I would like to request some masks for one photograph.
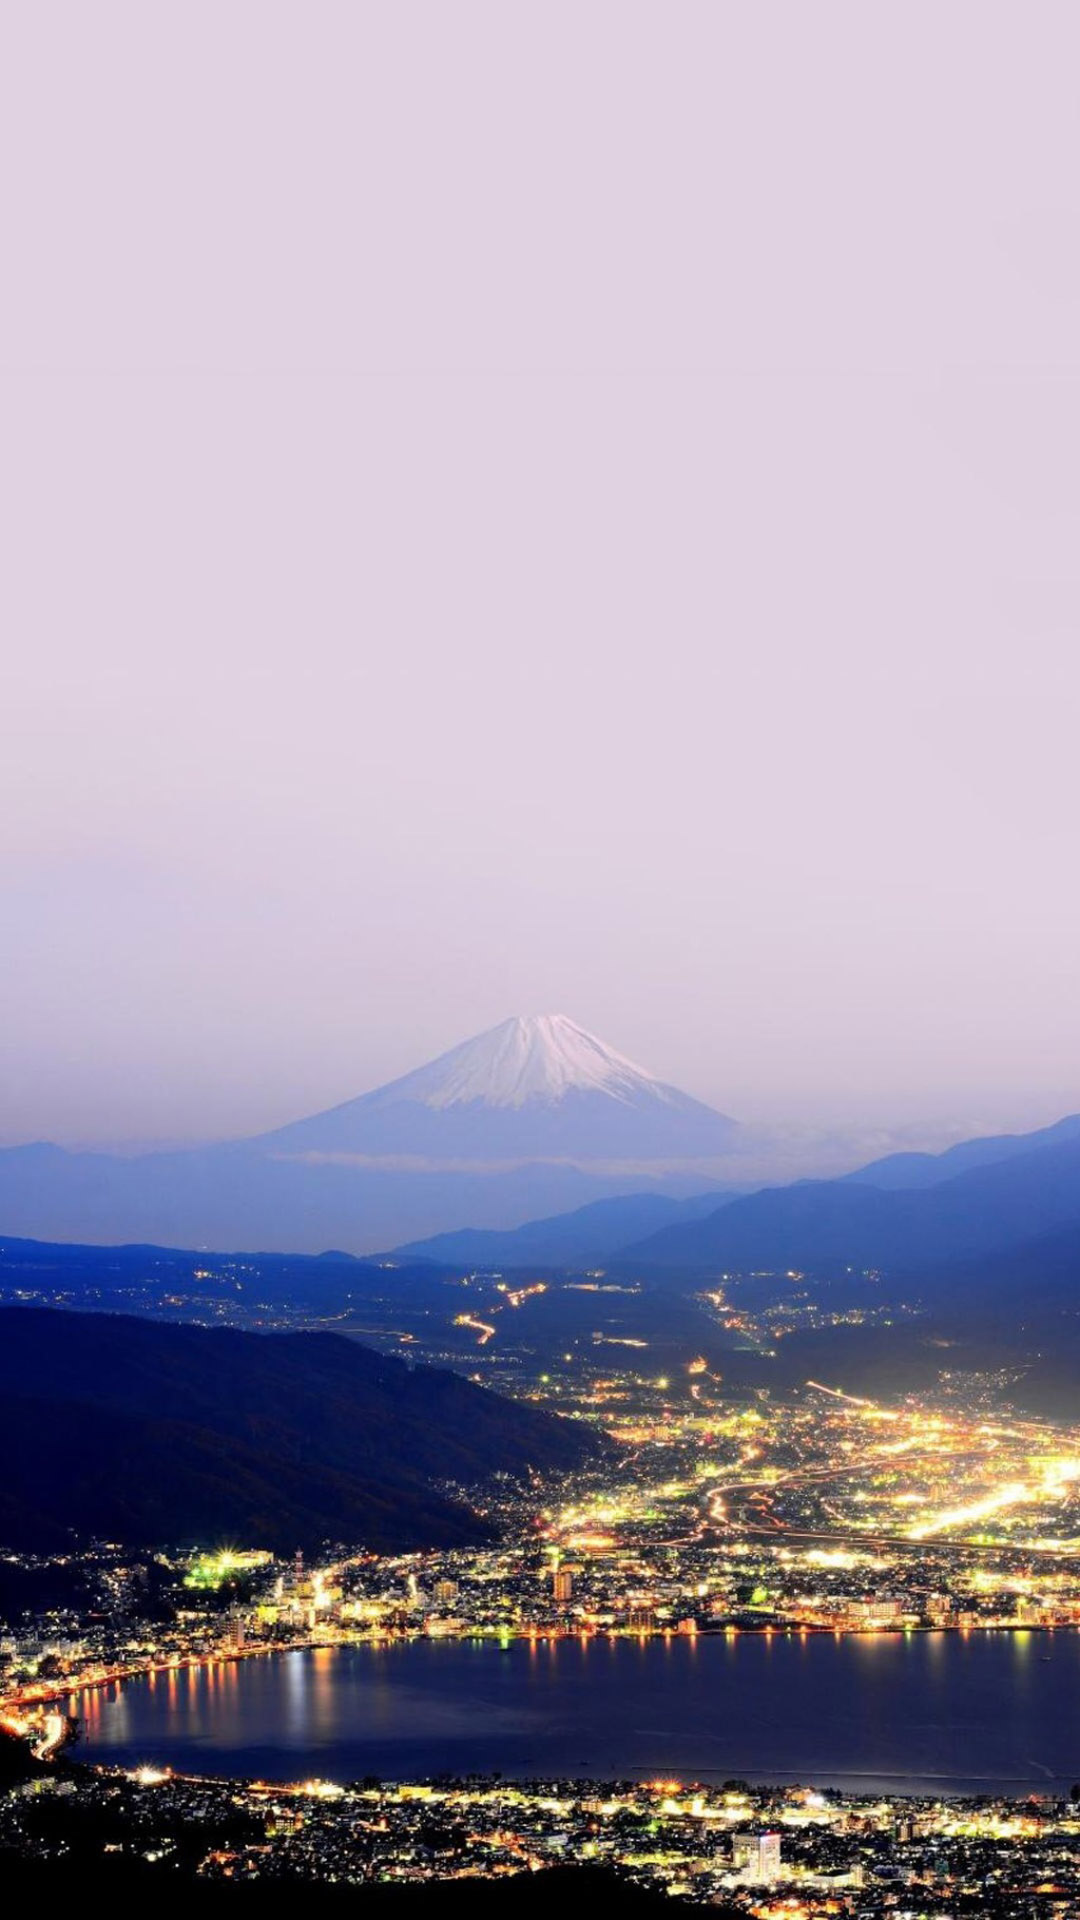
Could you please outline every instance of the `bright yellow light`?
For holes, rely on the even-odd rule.
[[[479,1336],[478,1345],[482,1347],[496,1334],[496,1328],[489,1323],[485,1323],[466,1313],[456,1315],[453,1324],[456,1326],[467,1327],[477,1332]]]
[[[996,1490],[981,1500],[966,1506],[946,1510],[909,1530],[908,1538],[923,1539],[947,1529],[970,1525],[1031,1498],[1030,1490],[1025,1483],[1012,1482]]]

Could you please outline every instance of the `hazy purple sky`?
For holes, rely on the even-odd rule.
[[[1080,656],[1080,11],[1073,2],[716,0],[302,0],[40,0],[6,8],[0,33],[0,511],[3,1138],[77,1140],[224,1134],[268,1125],[344,1098],[517,1011],[563,1010],[669,1079],[745,1119],[1037,1121],[1080,1106],[1080,894],[1077,877]]]

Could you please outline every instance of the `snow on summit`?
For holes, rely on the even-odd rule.
[[[489,1167],[539,1161],[569,1163],[700,1159],[727,1150],[737,1129],[733,1121],[654,1077],[562,1014],[513,1017],[398,1079],[329,1110],[276,1130],[257,1143],[278,1155],[335,1156],[422,1161],[447,1167],[482,1161]]]
[[[437,1109],[477,1101],[499,1108],[519,1108],[529,1101],[559,1102],[571,1091],[598,1092],[623,1101],[646,1094],[663,1098],[667,1091],[652,1076],[562,1014],[513,1017],[491,1030],[457,1046],[428,1065],[393,1083],[394,1095]]]

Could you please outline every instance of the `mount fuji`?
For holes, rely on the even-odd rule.
[[[519,1163],[525,1160],[619,1161],[708,1159],[731,1149],[738,1123],[662,1082],[562,1014],[511,1018],[399,1079],[330,1110],[262,1136],[260,1144],[274,1153],[362,1157],[406,1156],[444,1163]]]
[[[22,1237],[95,1243],[136,1242],[245,1250],[317,1251],[331,1246],[363,1254],[463,1228],[502,1229],[632,1192],[683,1197],[747,1184],[737,1163],[744,1132],[733,1120],[657,1079],[561,1014],[510,1019],[397,1080],[315,1115],[247,1140],[177,1151],[132,1155],[68,1151],[47,1143],[0,1151],[0,1232]]]

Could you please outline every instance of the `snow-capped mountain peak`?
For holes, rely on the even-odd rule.
[[[517,1016],[462,1044],[393,1084],[395,1096],[438,1110],[477,1101],[494,1108],[519,1108],[530,1102],[557,1104],[570,1092],[601,1093],[624,1102],[644,1093],[663,1098],[666,1091],[652,1076],[562,1014]]]
[[[260,1143],[275,1152],[407,1159],[454,1165],[476,1162],[519,1165],[526,1160],[629,1163],[697,1159],[726,1151],[737,1128],[730,1119],[655,1078],[562,1014],[511,1018],[398,1079],[332,1109],[265,1135]]]

